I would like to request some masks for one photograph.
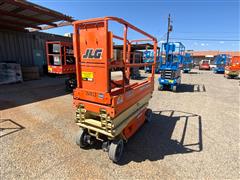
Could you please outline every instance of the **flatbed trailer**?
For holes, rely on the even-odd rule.
[[[115,17],[104,17],[78,21],[74,22],[74,53],[76,60],[76,66],[77,86],[73,94],[73,102],[76,109],[76,123],[80,128],[76,138],[76,143],[82,148],[89,146],[96,141],[100,141],[104,150],[108,152],[109,158],[115,163],[119,162],[123,152],[124,144],[143,124],[147,120],[151,120],[152,111],[147,108],[150,99],[154,88],[154,76],[157,52],[157,39],[149,34],[122,19]],[[131,60],[131,52],[131,45],[143,43],[141,42],[149,42],[153,44],[154,58],[154,62],[150,63],[137,63]],[[152,73],[148,77],[140,82],[132,82],[130,78],[130,68],[137,67],[144,67],[146,66],[152,66]],[[123,43],[122,58],[116,59],[113,57],[114,47],[113,38]],[[109,23],[114,22],[123,26],[123,37],[118,36],[109,30]],[[132,40],[128,40],[128,30],[132,30],[146,37],[145,39]],[[121,74],[120,79],[115,79],[112,75],[117,68]]]

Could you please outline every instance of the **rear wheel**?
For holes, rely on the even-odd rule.
[[[147,122],[150,122],[152,119],[152,110],[151,109],[147,109],[145,113],[145,117]]]
[[[108,155],[110,159],[111,160],[116,163],[119,162],[120,158],[121,159],[123,152],[124,147],[124,143],[122,139],[118,139],[120,140],[115,140],[111,142],[109,149]]]

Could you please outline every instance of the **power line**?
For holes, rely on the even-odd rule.
[[[220,32],[212,31],[193,31],[195,32],[191,31],[187,31],[181,32],[178,31],[173,33],[178,34],[200,34],[198,33],[205,34],[238,34],[240,33],[236,31],[234,32],[230,32],[220,31],[222,32],[218,31]]]
[[[176,40],[186,40],[201,41],[226,41],[235,42],[233,41],[238,42],[240,41],[240,39],[207,39],[193,38],[180,38],[174,37],[169,39]]]

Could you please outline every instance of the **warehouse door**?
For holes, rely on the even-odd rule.
[[[33,57],[34,65],[38,67],[41,75],[43,72],[44,59],[43,50],[34,49],[33,52]]]

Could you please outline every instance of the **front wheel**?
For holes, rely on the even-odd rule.
[[[177,86],[173,86],[172,89],[173,92],[176,92],[177,90]]]
[[[111,142],[109,149],[108,155],[110,160],[111,160],[115,163],[119,162],[120,158],[121,159],[123,152],[124,147],[124,143],[122,139],[118,139],[120,140],[115,140]]]
[[[65,88],[67,92],[73,92],[73,89],[75,89],[77,85],[76,78],[70,78],[66,80],[65,81]]]
[[[87,135],[88,135],[86,130],[82,129],[80,129],[77,134],[76,137],[76,144],[80,146],[82,148],[84,148],[88,146],[89,145],[87,141]]]
[[[163,85],[159,85],[158,88],[159,91],[162,91],[163,89]]]

